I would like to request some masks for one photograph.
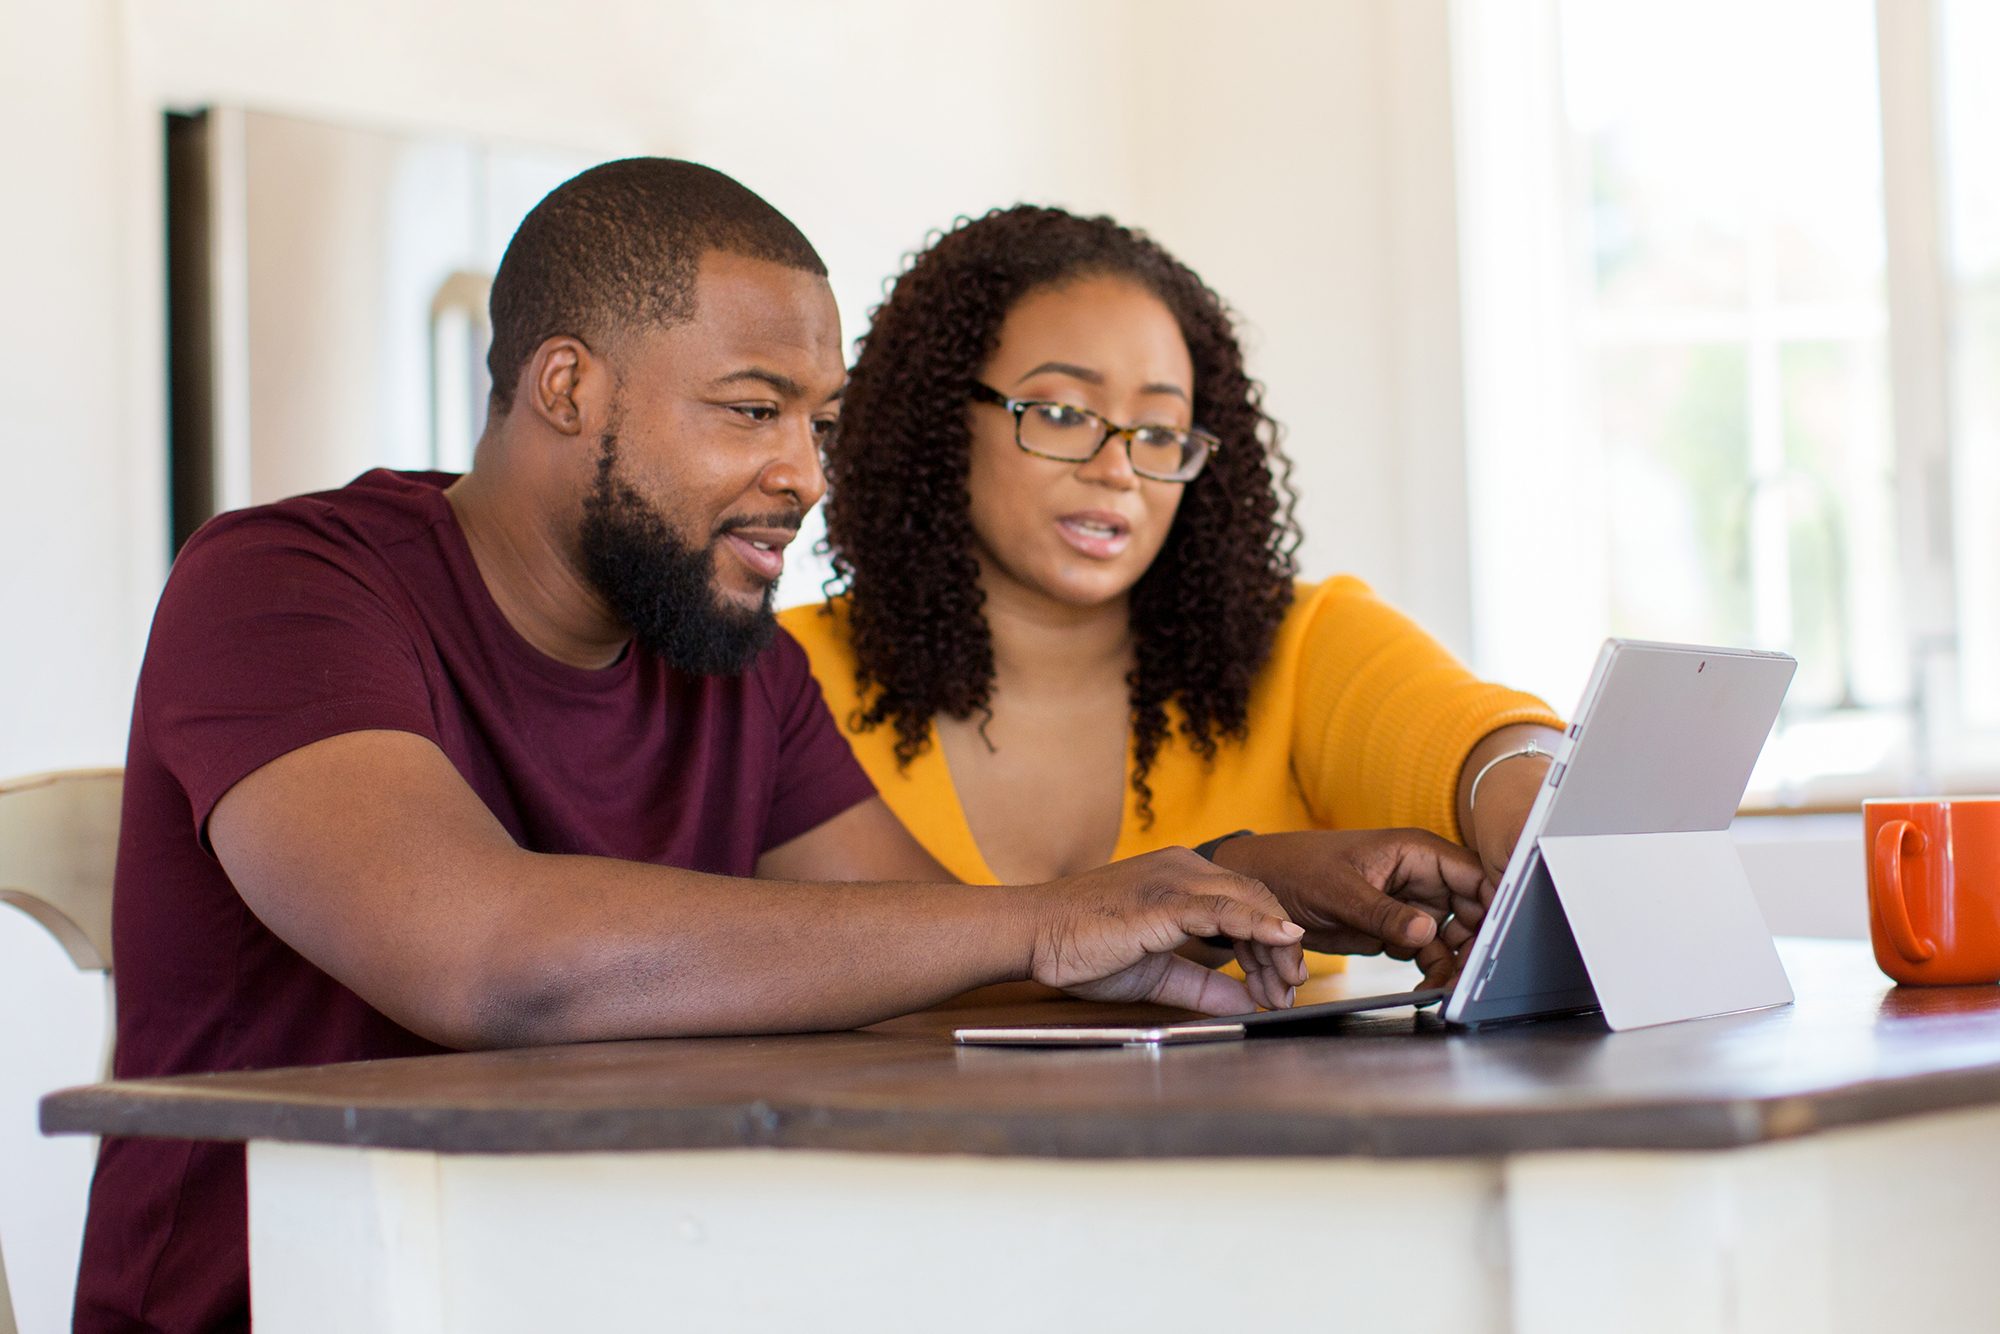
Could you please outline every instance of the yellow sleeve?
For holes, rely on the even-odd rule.
[[[1414,622],[1385,603],[1359,580],[1341,576],[1312,591],[1301,632],[1281,646],[1296,653],[1293,765],[1314,817],[1333,828],[1416,826],[1457,841],[1456,792],[1463,763],[1479,740],[1499,727],[1522,722],[1564,726],[1543,701],[1478,679]]]

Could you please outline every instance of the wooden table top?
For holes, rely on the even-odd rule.
[[[1478,1156],[1563,1148],[1706,1149],[1738,1146],[1927,1112],[2000,1104],[2000,987],[1893,988],[1860,942],[1784,941],[1780,946],[1798,998],[1794,1006],[1612,1035],[1595,1015],[1458,1033],[1429,1012],[1398,1011],[1346,1020],[1329,1033],[1155,1049],[956,1048],[949,1030],[968,1023],[1067,1022],[1157,1017],[1167,1012],[985,993],[975,1004],[942,1008],[846,1034],[605,1043],[112,1083],[54,1092],[41,1104],[44,1131],[410,1148],[454,1152],[541,1152],[761,1147],[1088,1158],[1250,1156]],[[1402,979],[1375,966],[1320,983],[1301,1000],[1391,989]]]

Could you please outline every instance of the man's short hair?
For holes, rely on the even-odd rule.
[[[525,217],[509,244],[491,288],[490,309],[493,335],[488,360],[495,416],[509,410],[519,375],[539,346],[549,338],[568,334],[601,352],[626,332],[664,328],[694,315],[694,283],[702,256],[714,250],[765,260],[824,276],[825,264],[801,232],[765,200],[725,174],[691,162],[656,158],[631,158],[594,166],[554,189]]]

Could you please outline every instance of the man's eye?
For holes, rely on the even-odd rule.
[[[831,440],[835,436],[838,426],[838,419],[815,419],[812,424],[814,434],[817,439],[823,442]]]
[[[767,405],[749,404],[738,404],[731,407],[732,411],[754,422],[761,424],[775,420],[778,415],[778,409]]]

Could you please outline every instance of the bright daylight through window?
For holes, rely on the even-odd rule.
[[[1975,2],[1886,4],[1857,0],[1707,0],[1664,7],[1645,0],[1565,0],[1508,9],[1509,33],[1475,3],[1456,12],[1476,638],[1480,666],[1566,702],[1575,697],[1595,640],[1608,635],[1782,648],[1801,668],[1749,799],[1755,804],[1837,802],[1899,787],[1992,781],[1990,744],[2000,719],[2000,315],[2000,167],[1955,152],[1950,128],[2000,123],[1994,94],[1976,83],[1964,53],[2000,51],[1996,7]]]

